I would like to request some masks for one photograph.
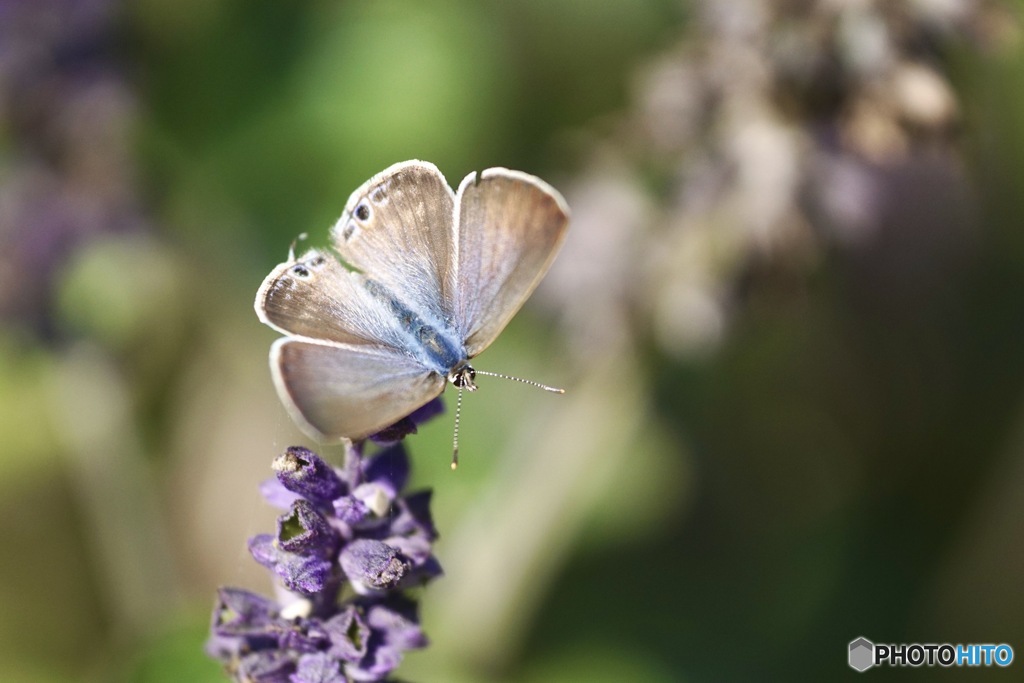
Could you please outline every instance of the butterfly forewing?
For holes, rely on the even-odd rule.
[[[429,371],[403,354],[380,348],[321,343],[308,339],[285,337],[274,343],[271,352],[271,369],[278,392],[294,420],[308,433],[322,441],[335,440],[342,436],[354,439],[364,438],[394,423],[442,392],[445,385],[445,378]]]
[[[333,255],[311,249],[297,259],[292,259],[277,266],[265,279],[257,294],[255,308],[260,320],[282,333],[342,343],[382,345],[398,349],[404,344],[403,333],[393,315],[367,291],[362,275],[346,270]]]
[[[492,168],[466,177],[460,185],[457,198],[457,318],[469,357],[475,356],[491,344],[537,286],[553,260],[564,237],[568,222],[568,210],[561,196],[544,182],[530,175],[501,168]]]
[[[450,325],[453,318],[454,258],[454,194],[444,177],[434,165],[416,160],[394,165],[374,177],[352,194],[341,217],[331,231],[333,244],[344,260],[373,280],[382,284],[408,307],[440,324]]]

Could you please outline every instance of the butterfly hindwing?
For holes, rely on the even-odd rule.
[[[445,386],[446,378],[426,369],[409,357],[386,348],[325,343],[296,337],[285,337],[274,342],[270,356],[272,373],[278,393],[292,417],[308,433],[323,441],[333,441],[343,436],[354,439],[364,438],[394,423],[440,394]]]

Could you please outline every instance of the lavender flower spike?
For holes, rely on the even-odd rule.
[[[297,613],[272,600],[240,589],[220,589],[206,648],[235,681],[250,683],[337,683],[386,680],[409,649],[422,648],[428,643],[419,624],[416,603],[402,592],[408,587],[422,584],[442,573],[431,547],[437,536],[429,511],[430,491],[403,494],[409,471],[409,459],[402,444],[397,443],[366,459],[359,448],[349,446],[345,468],[334,468],[308,449],[293,446],[273,462],[276,477],[260,487],[267,501],[283,509],[275,534],[261,534],[249,539],[250,553],[288,590],[305,598],[309,608]]]

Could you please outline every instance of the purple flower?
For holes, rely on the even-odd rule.
[[[324,504],[334,500],[346,492],[346,486],[339,475],[324,461],[308,449],[301,447],[291,447],[273,461],[272,466],[278,480],[285,489],[316,504]]]
[[[358,681],[376,681],[387,675],[397,666],[405,650],[421,648],[428,643],[419,625],[416,603],[400,596],[395,597],[368,605],[366,609],[366,620],[369,627],[369,645],[367,653],[357,666],[348,667],[347,672],[352,679]]]
[[[244,651],[252,649],[264,649],[277,643],[277,634],[272,623],[279,607],[273,601],[241,589],[233,588],[222,588],[218,593],[218,601],[213,613],[211,628],[211,637],[207,644],[207,652],[213,657],[224,660],[235,658]]]
[[[429,511],[430,491],[402,495],[409,476],[409,458],[402,444],[393,444],[374,456],[364,458],[359,447],[348,447],[345,467],[335,469],[310,450],[294,446],[273,461],[275,476],[260,487],[266,501],[284,510],[277,523],[276,534],[260,534],[248,540],[251,556],[272,572],[296,600],[286,606],[241,589],[224,588],[219,591],[206,650],[211,656],[221,661],[234,680],[264,683],[327,683],[383,680],[393,672],[407,650],[425,647],[427,641],[419,624],[416,603],[401,592],[406,588],[424,583],[442,572],[431,548],[437,536]]]
[[[276,538],[268,534],[262,534],[249,539],[249,553],[262,565],[272,570],[288,590],[305,595],[320,593],[326,590],[331,581],[333,565],[332,561],[317,554],[302,554],[289,552],[280,548]]]
[[[410,563],[396,548],[381,541],[369,539],[358,539],[347,545],[340,555],[341,568],[357,593],[364,594],[378,592],[396,587],[408,572]]]
[[[306,499],[299,499],[293,503],[289,513],[278,518],[278,531],[277,540],[280,548],[290,553],[331,555],[336,548],[339,541],[338,535],[325,518]]]
[[[373,441],[380,444],[389,444],[399,441],[408,435],[417,433],[418,425],[440,414],[444,411],[443,401],[438,396],[392,425],[369,437]]]
[[[149,225],[139,197],[133,148],[130,142],[137,127],[135,97],[115,58],[122,3],[112,0],[3,0],[0,4],[0,125],[4,147],[0,160],[0,267],[5,281],[18,284],[0,288],[0,326],[25,325],[47,338],[60,333],[53,319],[59,275],[75,252],[101,235],[146,233]]]

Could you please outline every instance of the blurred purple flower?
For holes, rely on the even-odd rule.
[[[576,226],[536,298],[559,311],[573,347],[615,358],[651,341],[662,351],[680,357],[699,356],[717,347],[728,333],[734,312],[747,304],[752,282],[780,276],[800,287],[828,253],[856,261],[863,289],[886,293],[908,281],[915,290],[899,305],[908,310],[965,263],[977,234],[974,197],[962,152],[963,102],[943,54],[964,50],[995,52],[1018,44],[1019,22],[1006,3],[995,0],[952,2],[863,2],[740,0],[696,0],[679,39],[636,73],[631,106],[595,147],[587,169],[566,192]]]
[[[84,242],[100,234],[135,232],[145,229],[146,221],[138,196],[132,145],[136,101],[112,57],[115,20],[120,3],[110,0],[0,1],[0,128],[8,142],[0,152],[0,316],[1,321],[26,323],[44,334],[53,330],[49,319],[55,276],[70,255]]]
[[[405,651],[428,644],[418,621],[416,603],[401,593],[406,588],[424,583],[442,573],[431,547],[437,535],[429,513],[430,491],[401,495],[409,474],[409,459],[402,444],[395,444],[366,459],[358,447],[348,446],[345,468],[335,469],[307,448],[291,447],[274,461],[275,477],[260,488],[267,501],[286,510],[278,519],[277,534],[260,534],[249,540],[249,551],[258,562],[272,571],[294,600],[284,605],[238,588],[220,589],[206,652],[223,663],[236,681],[304,683],[383,680],[398,666]]]

